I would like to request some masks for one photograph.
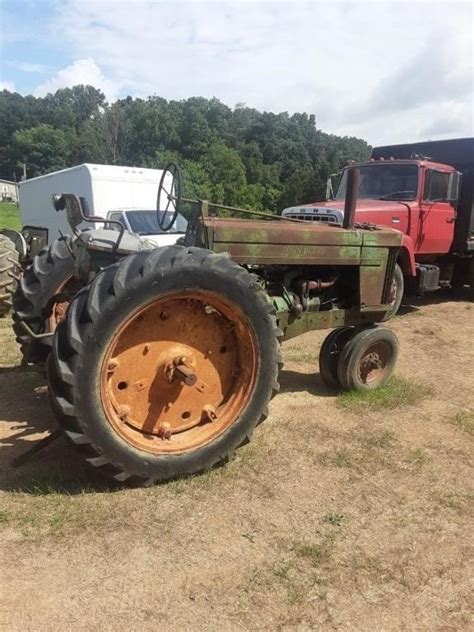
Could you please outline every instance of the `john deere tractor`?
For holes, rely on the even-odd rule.
[[[380,325],[390,307],[390,288],[402,236],[397,230],[353,223],[359,172],[350,171],[343,226],[316,224],[182,198],[178,166],[169,164],[166,171],[173,175],[173,185],[165,189],[163,178],[158,196],[164,196],[173,212],[162,214],[160,221],[172,224],[184,202],[192,206],[193,212],[183,244],[135,252],[133,244],[125,244],[118,230],[115,245],[93,231],[81,233],[75,243],[75,275],[87,285],[74,296],[65,317],[57,327],[47,367],[51,404],[60,426],[89,463],[119,481],[148,484],[201,471],[227,459],[237,447],[249,440],[256,425],[268,416],[268,403],[279,388],[279,373],[282,363],[280,342],[314,329],[334,329],[322,346],[319,359],[321,374],[329,386],[341,389],[373,389],[386,382],[394,368],[399,347],[394,333]],[[62,203],[73,223],[86,212],[76,196],[63,196]]]

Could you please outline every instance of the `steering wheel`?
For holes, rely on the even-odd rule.
[[[179,167],[176,163],[170,162],[166,166],[163,172],[159,183],[156,208],[158,225],[163,232],[167,232],[172,228],[176,221],[181,207],[181,175]],[[168,216],[172,218],[167,221]]]

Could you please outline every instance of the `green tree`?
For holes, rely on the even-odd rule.
[[[233,206],[247,206],[260,210],[279,212],[286,206],[297,203],[314,201],[324,197],[327,177],[341,168],[349,160],[365,160],[370,154],[370,146],[361,139],[328,134],[317,128],[315,115],[304,113],[264,113],[240,103],[233,110],[215,98],[194,97],[181,101],[165,99],[155,95],[145,99],[128,97],[108,105],[102,92],[91,86],[80,85],[59,90],[42,98],[26,97],[6,91],[0,92],[0,177],[11,178],[18,173],[18,164],[24,161],[29,165],[28,175],[36,175],[83,162],[144,166],[161,168],[172,159],[182,167],[186,197],[206,199]]]
[[[62,169],[68,166],[71,149],[72,131],[65,132],[61,129],[57,129],[47,124],[41,124],[35,127],[16,131],[13,136],[12,153],[18,166],[25,162],[28,177],[32,177],[46,173]]]

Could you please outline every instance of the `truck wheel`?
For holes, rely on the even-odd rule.
[[[338,376],[341,386],[347,390],[369,390],[377,388],[386,383],[392,374],[395,366],[398,354],[398,340],[393,331],[385,328],[370,327],[357,331],[344,347],[341,354],[338,365]]]
[[[402,270],[400,266],[397,263],[395,266],[394,273],[390,290],[390,295],[389,297],[391,306],[382,321],[387,321],[393,317],[397,313],[402,301],[403,296],[404,292],[404,278]]]
[[[32,264],[27,268],[13,297],[14,318],[14,330],[24,358],[24,363],[39,363],[44,362],[51,348],[52,338],[34,339],[28,335],[21,323],[25,322],[34,333],[49,333],[54,331],[59,321],[63,318],[72,296],[78,291],[80,285],[73,276],[74,268],[74,261],[70,251],[71,237],[62,237],[34,257]]]
[[[59,324],[54,339],[53,351],[48,364],[48,380],[53,409],[66,434],[84,455],[88,462],[118,480],[148,484],[200,472],[222,462],[239,446],[250,439],[253,429],[268,413],[267,404],[278,389],[278,373],[280,358],[279,339],[282,335],[276,324],[275,311],[254,276],[225,256],[200,248],[190,248],[174,245],[131,255],[105,269],[73,299],[65,320]]]
[[[5,316],[10,310],[12,306],[12,295],[16,288],[20,277],[20,272],[19,255],[14,244],[9,238],[4,235],[0,234],[0,317]]]
[[[329,334],[324,341],[321,347],[319,357],[319,368],[321,377],[324,383],[330,388],[336,389],[340,388],[340,384],[337,371],[338,364],[340,355],[345,345],[356,330],[352,327],[342,327],[336,329]]]

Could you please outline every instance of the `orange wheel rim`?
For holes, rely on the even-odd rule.
[[[386,341],[379,341],[369,346],[365,351],[361,357],[358,364],[357,370],[360,381],[366,384],[371,384],[383,380],[386,376],[389,370],[393,352],[391,347]]]
[[[158,455],[189,452],[210,443],[232,426],[244,409],[253,393],[258,367],[256,338],[244,312],[223,296],[207,291],[191,290],[174,292],[164,295],[129,316],[112,339],[105,355],[100,374],[101,402],[108,421],[119,436],[138,449]]]

